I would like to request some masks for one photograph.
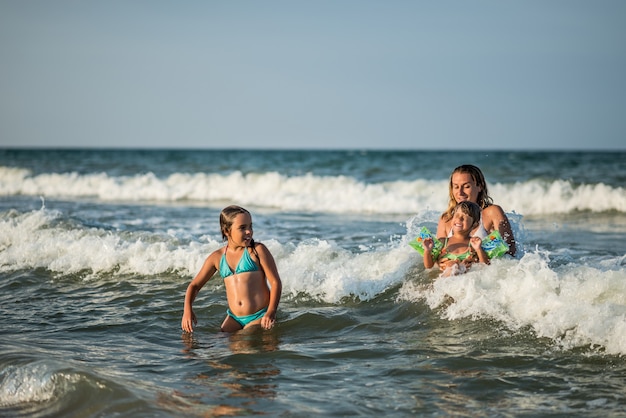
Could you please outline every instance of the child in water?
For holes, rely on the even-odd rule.
[[[197,322],[192,306],[199,291],[215,273],[219,272],[224,281],[228,304],[227,315],[221,326],[221,331],[231,333],[255,325],[259,325],[266,330],[273,327],[282,289],[282,285],[274,259],[265,245],[253,242],[252,217],[246,209],[233,205],[223,209],[220,215],[220,227],[223,239],[227,240],[227,244],[209,255],[198,273],[188,286],[184,302],[184,311],[181,324],[183,330],[190,333]]]
[[[489,264],[489,259],[485,251],[481,246],[482,240],[478,237],[470,237],[471,231],[480,223],[481,209],[477,204],[469,201],[463,201],[458,203],[454,209],[451,223],[452,235],[446,238],[441,252],[438,256],[435,262],[432,251],[434,247],[434,243],[432,238],[426,238],[423,243],[424,250],[423,259],[425,268],[432,268],[436,262],[444,273],[453,274],[465,272],[473,262],[478,262]]]

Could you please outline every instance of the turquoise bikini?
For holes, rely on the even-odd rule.
[[[225,248],[224,253],[220,261],[219,272],[223,279],[235,274],[258,271],[259,269],[256,263],[252,259],[247,248],[243,250],[243,254],[236,267],[234,274],[227,262],[226,257],[226,252],[227,248]],[[243,327],[250,323],[263,317],[267,310],[267,308],[263,308],[257,312],[250,315],[238,316],[232,313],[230,309],[227,309],[227,315],[231,317]]]
[[[250,315],[241,316],[237,316],[232,313],[229,308],[227,311],[227,315],[231,317],[243,327],[252,322],[263,317],[266,312],[267,312],[267,308],[263,308],[257,312]]]
[[[243,254],[237,265],[234,273],[232,271],[226,260],[226,247],[224,253],[220,261],[220,268],[219,266],[220,275],[224,278],[228,277],[234,274],[239,274],[240,273],[258,271],[258,268],[256,264],[252,259],[247,248],[243,252]]]

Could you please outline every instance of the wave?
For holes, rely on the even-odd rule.
[[[599,352],[618,355],[626,355],[626,271],[623,266],[623,260],[605,260],[597,266],[570,264],[557,267],[550,265],[547,253],[526,253],[520,260],[494,260],[490,266],[480,266],[463,275],[440,278],[431,283],[408,281],[404,283],[398,294],[398,299],[406,301],[424,301],[432,309],[439,309],[442,317],[452,321],[462,318],[495,320],[504,324],[508,329],[521,332],[529,329],[539,338],[548,338],[566,350],[582,347],[588,347]]]
[[[491,266],[478,266],[465,275],[436,279],[421,266],[421,258],[407,244],[407,237],[412,236],[421,219],[417,217],[407,224],[407,234],[382,245],[348,250],[331,241],[313,238],[293,243],[281,243],[275,240],[264,241],[276,259],[283,282],[283,299],[295,303],[304,300],[323,303],[340,304],[347,300],[370,301],[391,289],[397,289],[398,301],[425,302],[433,309],[442,309],[442,315],[449,320],[461,318],[488,318],[503,322],[509,328],[515,330],[532,329],[537,336],[553,339],[566,348],[585,346],[597,347],[611,354],[626,354],[626,271],[624,257],[604,256],[563,263],[550,263],[550,253],[544,250],[523,251],[519,259],[494,260]],[[13,210],[0,215],[0,273],[43,268],[58,276],[77,275],[85,280],[114,280],[127,274],[139,280],[150,280],[155,275],[167,275],[179,283],[181,276],[189,278],[197,273],[207,255],[223,245],[219,237],[204,237],[184,243],[174,236],[149,232],[112,231],[90,227],[68,220],[61,212],[43,209],[22,214]],[[450,296],[454,302],[447,305]]]
[[[22,213],[13,210],[0,215],[0,273],[42,268],[60,276],[77,275],[86,280],[96,280],[100,277],[132,275],[145,277],[163,274],[173,274],[177,276],[193,276],[198,272],[208,254],[223,246],[221,239],[206,236],[202,237],[203,242],[194,241],[182,244],[176,236],[146,232],[111,231],[100,228],[91,228],[69,220],[60,212],[43,208],[37,211]],[[312,239],[296,244],[282,244],[275,240],[264,241],[276,259],[282,276],[289,278],[284,283],[284,293],[296,295],[304,293],[317,300],[337,303],[341,298],[355,295],[368,300],[403,278],[403,269],[397,267],[403,263],[412,263],[413,255],[404,246],[389,250],[370,251],[364,247],[362,253],[356,255],[332,242],[316,239]]]
[[[0,167],[0,196],[42,196],[48,198],[87,198],[105,201],[154,202],[197,202],[216,205],[231,202],[249,206],[273,208],[285,211],[304,211],[338,213],[407,214],[428,210],[443,210],[447,205],[447,182],[422,179],[367,183],[348,176],[320,176],[309,174],[298,176],[287,176],[274,172],[244,174],[238,171],[226,175],[197,173],[193,174],[177,173],[161,179],[152,173],[115,177],[107,174],[49,173],[32,176],[29,170],[18,168]],[[612,187],[602,183],[577,185],[570,181],[562,180],[551,181],[530,180],[511,184],[494,183],[490,185],[490,194],[505,211],[518,213],[527,216],[547,214],[565,214],[578,211],[604,212],[611,211],[626,213],[626,194],[623,187]]]
[[[64,362],[27,356],[23,355],[23,348],[16,348],[13,353],[1,353],[0,358],[0,413],[7,416],[63,416],[112,415],[127,414],[147,404],[120,384],[87,371],[79,369]]]
[[[111,231],[101,228],[90,228],[69,219],[60,212],[43,208],[37,211],[22,213],[12,210],[3,214],[0,218],[0,271],[12,271],[42,268],[61,275],[69,274],[98,275],[109,273],[120,275],[126,274],[155,275],[170,271],[176,271],[188,276],[199,269],[205,256],[211,251],[219,247],[221,242],[210,240],[205,244],[192,243],[186,246],[181,246],[179,241],[171,236],[144,232]]]

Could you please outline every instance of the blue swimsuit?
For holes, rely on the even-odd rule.
[[[227,315],[231,317],[242,326],[243,329],[247,324],[256,320],[262,318],[267,311],[267,308],[263,308],[255,313],[250,315],[242,316],[237,316],[232,313],[229,308],[227,311]]]
[[[222,278],[228,277],[234,274],[239,274],[240,273],[258,271],[258,268],[256,264],[252,259],[247,248],[244,251],[242,256],[237,265],[234,273],[232,271],[226,260],[226,247],[224,253],[220,261],[219,271]]]
[[[226,252],[227,248],[225,248],[224,253],[220,261],[219,272],[223,279],[235,274],[258,271],[259,269],[255,262],[252,259],[247,248],[244,251],[242,256],[235,269],[234,274],[227,262],[226,257]],[[267,312],[267,308],[263,308],[257,312],[250,315],[242,316],[236,316],[227,308],[227,315],[231,317],[243,327],[244,327],[249,323],[263,317],[263,315]]]

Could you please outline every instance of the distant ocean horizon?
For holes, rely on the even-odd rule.
[[[421,416],[617,416],[626,410],[626,151],[491,151],[188,149],[51,148],[0,149],[0,416],[162,416]],[[194,305],[200,323],[192,336],[180,332],[184,290],[209,253],[223,245],[218,224],[219,210],[230,204],[242,205],[252,212],[255,240],[266,244],[276,259],[284,288],[276,327],[269,331],[253,330],[227,335],[218,332],[227,307],[222,280],[216,277],[205,286]],[[467,274],[446,278],[423,268],[421,256],[408,245],[422,225],[435,230],[438,218],[447,205],[449,173],[460,164],[476,164],[484,172],[491,197],[509,215],[518,244],[518,255],[472,268]]]
[[[334,147],[302,146],[269,146],[245,147],[231,144],[204,146],[164,146],[142,145],[114,146],[94,144],[88,145],[44,145],[40,144],[22,145],[8,145],[0,144],[0,150],[4,152],[38,152],[42,151],[97,152],[101,151],[110,152],[153,152],[157,153],[164,152],[253,152],[257,151],[266,152],[313,152],[332,153],[339,152],[410,153],[428,153],[471,154],[475,155],[496,153],[541,154],[547,153],[560,154],[601,153],[626,152],[626,146],[605,147],[571,148],[556,147],[552,148],[497,147],[489,148],[476,147],[460,148],[456,150],[451,150],[447,147],[439,148],[430,147],[426,148],[406,147],[372,147],[340,146]]]

